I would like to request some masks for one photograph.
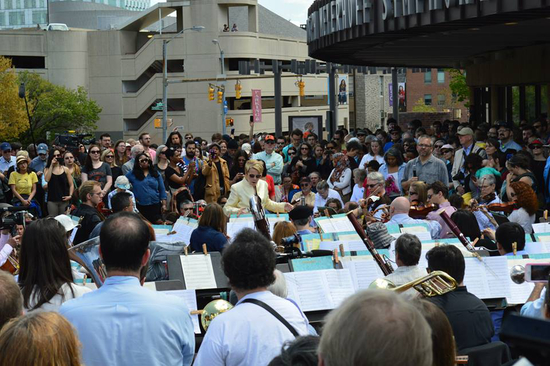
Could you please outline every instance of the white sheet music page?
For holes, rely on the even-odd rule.
[[[344,232],[355,231],[355,229],[346,214],[345,216],[335,217],[331,218],[332,224],[334,228],[335,232]]]
[[[305,271],[299,272],[284,273],[287,283],[288,293],[288,297],[295,301],[300,307],[302,311],[310,311],[332,309],[332,303],[329,297],[329,290],[326,278],[324,275],[319,273],[324,271]]]
[[[344,268],[349,269],[352,280],[356,291],[367,289],[372,282],[378,278],[384,277],[384,275],[380,268],[372,257],[366,257],[370,259],[360,260],[355,260],[342,262]]]
[[[176,296],[182,299],[189,310],[190,311],[196,311],[198,306],[197,305],[196,290],[171,290],[169,291],[164,291],[162,292],[168,295]],[[195,334],[201,334],[198,315],[191,315],[192,320]]]
[[[246,221],[231,221],[227,223],[227,234],[230,238],[233,241],[240,231],[246,228],[255,229],[254,222],[251,218]]]
[[[550,232],[550,223],[534,223],[533,225],[532,223],[533,230],[535,234],[542,233],[546,233]]]
[[[337,232],[333,224],[333,220],[330,218],[325,217],[321,217],[316,220],[315,221],[320,228],[323,233],[332,233]]]
[[[201,254],[195,255],[181,255],[180,257],[185,283],[186,289],[208,289],[217,288],[217,287],[210,254],[207,255]]]
[[[331,250],[331,251],[335,249],[339,250],[340,243],[344,245],[344,251],[348,252],[349,251],[366,251],[367,249],[364,243],[361,241],[349,240],[351,241],[324,241],[320,242],[319,247],[320,250]]]
[[[510,297],[510,285],[507,258],[503,256],[497,257],[483,257],[483,261],[473,258],[465,258],[466,267],[465,272],[464,283],[467,287],[468,291],[474,294],[480,299]]]
[[[344,300],[356,292],[352,280],[351,275],[349,270],[345,269],[338,270],[332,269],[334,270],[325,270],[324,274],[327,281],[330,296],[333,308],[338,307]]]

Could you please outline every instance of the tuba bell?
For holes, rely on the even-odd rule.
[[[190,314],[193,315],[200,315],[201,324],[206,332],[212,320],[217,316],[227,311],[231,310],[234,306],[228,301],[221,299],[217,299],[210,302],[205,306],[203,310],[191,311]]]
[[[525,267],[522,265],[514,265],[510,270],[510,276],[512,281],[517,284],[521,284],[525,282]]]
[[[428,275],[397,287],[394,283],[386,279],[382,278],[377,279],[369,285],[369,289],[385,289],[393,291],[397,293],[401,293],[411,288],[413,288],[426,297],[431,297],[443,295],[456,289],[457,283],[454,278],[442,271],[433,271]]]

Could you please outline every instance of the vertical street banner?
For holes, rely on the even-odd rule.
[[[252,101],[253,121],[254,123],[261,122],[262,120],[262,111],[261,94],[261,90],[259,89],[252,89]]]

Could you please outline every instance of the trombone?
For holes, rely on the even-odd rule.
[[[228,301],[221,299],[218,299],[211,301],[205,306],[203,310],[191,311],[190,314],[193,315],[200,315],[201,324],[205,332],[206,332],[212,320],[217,316],[227,311],[231,310],[234,306]]]
[[[394,283],[384,278],[377,279],[369,285],[369,289],[387,289],[397,293],[401,293],[410,289],[413,288],[425,297],[431,297],[443,295],[456,289],[457,285],[457,281],[445,272],[441,271],[434,271],[427,275],[415,280],[400,286],[396,286]]]

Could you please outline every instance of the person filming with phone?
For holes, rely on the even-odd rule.
[[[54,217],[61,214],[64,214],[68,206],[74,190],[73,180],[69,169],[61,164],[63,159],[59,150],[55,149],[49,155],[47,165],[44,171],[44,179],[47,185],[48,196],[47,199],[47,205],[49,216]]]
[[[228,194],[230,185],[229,182],[229,171],[227,163],[224,159],[220,157],[220,146],[216,143],[212,143],[209,147],[209,155],[202,169],[202,174],[206,177],[205,196],[204,198],[207,203],[215,203],[220,197]]]

